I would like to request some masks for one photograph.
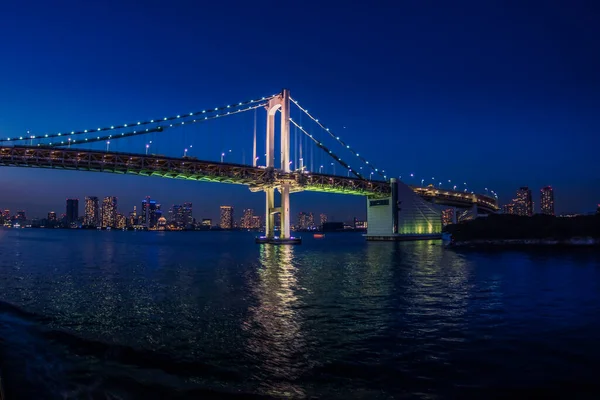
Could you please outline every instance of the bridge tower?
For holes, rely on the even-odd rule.
[[[288,89],[283,89],[282,93],[270,99],[266,107],[267,113],[266,136],[266,169],[275,169],[275,115],[279,109],[281,114],[280,127],[280,160],[279,171],[286,173],[290,173],[290,124],[289,120],[290,116],[290,94]],[[274,230],[275,214],[280,213],[281,217],[280,235],[280,239],[290,239],[290,184],[287,182],[282,182],[277,188],[281,195],[281,203],[280,207],[275,207],[275,187],[269,187],[265,188],[266,198],[266,230],[265,235],[267,239],[273,239],[274,235]]]

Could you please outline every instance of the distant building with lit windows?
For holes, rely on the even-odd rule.
[[[208,219],[204,218],[206,219],[202,219],[201,225],[204,227],[206,227],[210,228],[212,225],[212,219]]]
[[[514,203],[509,203],[504,205],[503,205],[502,209],[504,214],[515,214],[514,209]]]
[[[254,215],[252,218],[252,229],[254,229],[258,230],[262,229],[262,221],[261,216],[257,215]]]
[[[56,223],[57,221],[57,217],[56,212],[52,211],[48,213],[47,217],[48,221],[52,223]]]
[[[100,225],[100,221],[99,214],[100,216],[99,202],[98,197],[92,196],[88,196],[85,198],[84,213],[84,220],[83,225],[96,227]]]
[[[77,222],[79,217],[78,212],[78,199],[67,199],[66,202],[66,221],[69,225]]]
[[[223,229],[233,229],[234,227],[234,208],[231,206],[220,206],[220,228]]]
[[[243,229],[253,229],[253,224],[254,210],[252,209],[244,209],[243,211],[243,215],[241,220],[240,227]]]
[[[103,199],[102,208],[102,217],[101,226],[104,228],[110,227],[112,228],[116,227],[117,217],[117,197],[112,196],[108,196]]]
[[[119,229],[125,229],[126,227],[126,223],[127,219],[125,216],[125,215],[119,213],[116,217],[116,227]]]
[[[322,213],[320,215],[320,225],[321,229],[324,223],[325,224],[328,220],[328,218],[326,214]]]
[[[542,214],[555,216],[554,203],[554,196],[553,189],[550,185],[541,189],[540,205]]]
[[[453,223],[454,221],[454,214],[455,212],[454,208],[450,208],[442,210],[441,216],[442,220],[442,226],[446,226]]]
[[[533,216],[533,204],[531,190],[527,187],[522,187],[517,190],[516,197],[513,202],[514,206],[514,214],[522,216]]]

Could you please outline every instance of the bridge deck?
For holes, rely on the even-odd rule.
[[[266,187],[275,187],[284,182],[290,183],[293,191],[308,191],[334,193],[375,197],[386,197],[390,195],[391,188],[387,182],[313,173],[286,173],[276,170],[237,164],[199,160],[189,157],[181,158],[131,153],[96,151],[71,148],[48,148],[32,146],[1,146],[0,151],[0,165],[7,166],[49,168],[137,175],[247,185],[253,191],[259,191]],[[435,203],[451,206],[468,207],[476,204],[486,212],[494,212],[498,210],[496,199],[486,196],[425,187],[411,187],[414,191],[422,197]]]
[[[64,149],[23,146],[0,146],[0,165],[9,166],[47,168],[128,174],[147,176],[248,185],[251,190],[258,191],[265,187],[276,186],[285,181],[291,183],[294,191],[300,190],[379,197],[389,196],[390,190],[389,183],[381,181],[368,181],[355,178],[348,178],[322,174],[304,173],[286,173],[276,170],[237,164],[198,160],[190,157],[178,158],[155,155],[143,155],[132,153],[93,151],[73,148]]]

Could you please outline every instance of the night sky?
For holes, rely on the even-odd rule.
[[[600,91],[600,6],[595,1],[499,1],[277,2],[269,9],[268,2],[122,1],[7,2],[0,15],[0,137],[57,132],[174,115],[273,94],[285,87],[305,106],[368,159],[393,176],[415,175],[415,181],[467,182],[470,190],[483,191],[486,187],[499,193],[501,204],[510,200],[519,186],[531,186],[538,208],[540,187],[551,184],[555,189],[557,212],[588,212],[600,202],[600,176],[598,167]],[[26,209],[28,216],[43,216],[51,209],[63,214],[66,197],[118,195],[120,212],[127,213],[148,194],[165,206],[186,201],[193,201],[195,218],[216,217],[220,203],[234,205],[240,217],[242,207],[263,208],[264,198],[242,186],[176,181],[156,178],[1,167],[0,172],[0,208]],[[232,149],[231,160],[240,162],[251,154],[253,118],[252,111],[229,123],[213,121],[158,140],[161,154],[176,155],[192,143],[201,156],[217,159],[223,149]],[[292,211],[326,212],[338,220],[365,215],[365,201],[359,197],[319,194],[299,194],[292,197]],[[143,152],[144,137],[136,141],[111,145],[114,150]]]

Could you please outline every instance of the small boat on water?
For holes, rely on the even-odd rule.
[[[316,239],[321,239],[325,237],[325,235],[321,233],[316,233],[312,236]]]

